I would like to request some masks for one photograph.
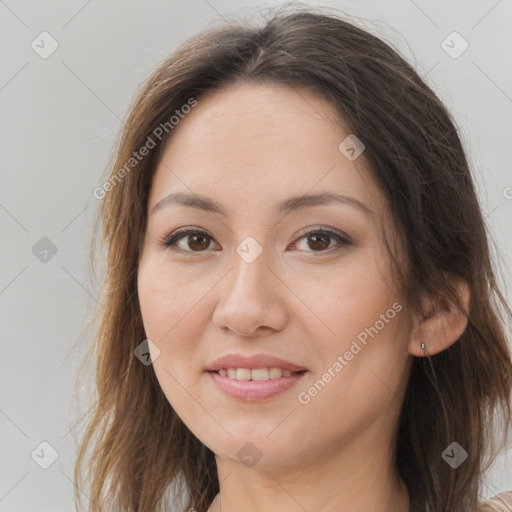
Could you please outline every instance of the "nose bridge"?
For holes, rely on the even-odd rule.
[[[220,288],[221,292],[214,315],[214,321],[218,327],[228,327],[238,333],[251,333],[260,326],[264,326],[279,329],[285,318],[285,308],[275,296],[276,288],[276,278],[270,269],[271,265],[270,257],[272,251],[265,249],[249,236],[238,245],[233,253],[232,268],[224,283]]]
[[[253,237],[246,237],[235,249],[233,257],[233,265],[230,280],[229,278],[227,294],[233,294],[238,298],[243,297],[244,293],[253,298],[257,298],[261,300],[265,294],[265,289],[268,288],[268,278],[271,273],[268,267],[270,263],[269,259],[270,249],[265,249]]]

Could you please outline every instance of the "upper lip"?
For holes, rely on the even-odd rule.
[[[206,367],[206,371],[216,371],[220,369],[239,368],[246,368],[251,369],[277,367],[294,372],[306,370],[306,368],[294,364],[268,354],[259,354],[251,356],[244,356],[240,354],[227,354],[216,359]]]

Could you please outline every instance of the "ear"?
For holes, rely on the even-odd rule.
[[[455,304],[445,299],[437,301],[427,300],[423,301],[425,313],[416,318],[414,323],[411,337],[408,349],[410,354],[414,356],[421,357],[428,355],[433,355],[443,351],[456,342],[462,334],[467,326],[468,321],[465,312],[469,314],[470,300],[470,292],[467,283],[459,281],[456,285],[457,296],[464,311],[460,311]],[[422,343],[424,343],[426,348],[422,348]]]

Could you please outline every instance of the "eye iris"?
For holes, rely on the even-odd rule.
[[[308,243],[309,247],[313,249],[322,250],[326,249],[329,245],[330,236],[329,234],[325,234],[317,233],[319,234],[314,234],[309,236],[308,239],[310,240],[314,239],[313,246],[309,241]],[[324,243],[320,242],[319,244],[318,239],[323,239]],[[327,240],[327,243],[324,242]]]
[[[199,239],[200,241],[198,250],[202,250],[207,248],[209,244],[209,237],[201,234],[196,234],[192,235],[190,235],[189,234],[188,241],[189,248],[194,250],[194,243],[190,240]]]

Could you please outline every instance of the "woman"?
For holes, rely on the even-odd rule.
[[[384,42],[333,14],[316,9],[278,12],[261,27],[236,24],[210,30],[187,41],[152,74],[139,92],[128,115],[111,174],[94,195],[102,198],[96,223],[107,251],[102,305],[91,322],[98,327],[91,350],[96,360],[97,400],[80,447],[75,476],[81,489],[87,448],[91,448],[89,510],[230,512],[234,510],[460,512],[477,511],[487,454],[500,449],[494,434],[509,429],[512,362],[505,334],[505,315],[511,314],[495,281],[484,222],[462,145],[448,111],[407,62]]]

